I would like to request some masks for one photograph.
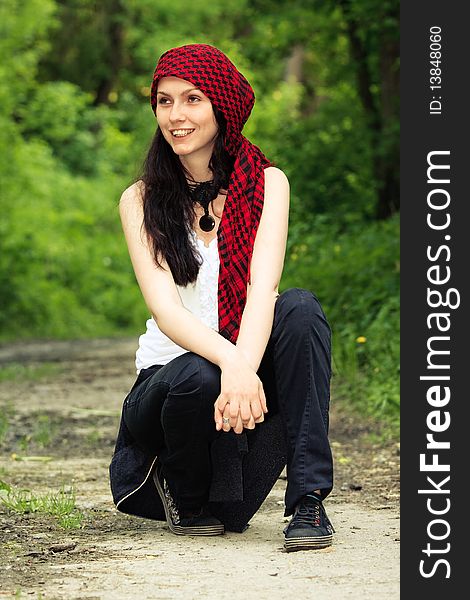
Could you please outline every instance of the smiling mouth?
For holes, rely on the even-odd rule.
[[[171,131],[172,136],[177,138],[181,138],[185,137],[190,134],[195,130],[193,129],[177,129],[179,130],[175,130]]]

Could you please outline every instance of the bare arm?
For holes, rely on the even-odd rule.
[[[278,295],[278,288],[283,268],[287,238],[289,203],[289,183],[283,171],[270,166],[265,172],[265,196],[263,210],[255,241],[251,263],[251,281],[247,290],[247,301],[243,312],[239,334],[236,346],[242,353],[255,373],[258,369],[272,330],[275,303]],[[264,414],[267,410],[265,393],[260,382],[259,394],[250,398],[250,414],[240,412],[240,419],[245,427],[251,428],[264,420]],[[226,417],[230,417],[230,426],[235,427],[234,412],[239,404],[231,402],[229,408],[225,403],[225,398],[220,396],[214,407]]]
[[[179,346],[202,356],[220,367],[226,362],[231,360],[236,352],[234,345],[203,323],[189,311],[183,305],[170,270],[165,260],[161,259],[162,269],[156,265],[144,231],[142,227],[143,219],[142,199],[136,183],[123,193],[119,207],[122,224],[135,274],[145,301],[160,330]]]
[[[288,227],[289,199],[289,183],[284,173],[275,167],[270,167],[265,170],[265,197],[262,215],[256,236],[251,264],[251,283],[248,287],[247,302],[243,313],[239,335],[236,345],[243,353],[252,368],[257,371],[266,348],[270,335],[273,323],[275,301],[278,295],[278,288],[283,269],[287,239]]]
[[[254,398],[258,399],[262,388],[261,381],[244,356],[236,346],[203,323],[183,306],[171,272],[165,260],[160,260],[162,267],[156,265],[144,231],[142,227],[143,219],[142,199],[136,183],[123,193],[120,203],[120,215],[134,271],[145,301],[150,311],[162,332],[178,345],[203,357],[221,368],[221,395],[223,408],[229,403],[232,418],[231,425],[238,434],[243,430],[241,417],[247,420],[251,417],[250,403]],[[222,412],[215,410],[215,420],[217,429],[222,429]],[[231,428],[224,426],[225,431]]]

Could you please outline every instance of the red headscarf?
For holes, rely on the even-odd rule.
[[[166,76],[174,76],[190,82],[201,90],[223,114],[227,123],[225,142],[226,150],[235,158],[234,169],[231,176],[221,220],[217,233],[220,264],[218,291],[219,332],[233,343],[237,340],[242,314],[246,301],[247,284],[250,276],[250,265],[255,238],[263,207],[264,197],[264,169],[271,164],[261,151],[240,133],[252,110],[255,99],[253,90],[246,79],[223,53],[215,47],[204,44],[192,44],[170,49],[161,56],[155,69],[151,92],[151,108],[156,112],[158,80]]]

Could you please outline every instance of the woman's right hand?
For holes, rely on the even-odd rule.
[[[214,418],[217,430],[229,431],[232,427],[236,433],[241,433],[244,428],[254,429],[256,423],[264,422],[264,415],[267,411],[266,400],[262,383],[256,372],[250,366],[242,354],[237,352],[233,358],[221,366],[221,392],[214,405]],[[222,418],[230,418],[230,423],[223,423]]]

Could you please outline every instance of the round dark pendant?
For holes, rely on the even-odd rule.
[[[199,224],[199,225],[202,231],[208,232],[213,230],[215,225],[215,221],[213,217],[209,214],[206,214],[200,217]]]

